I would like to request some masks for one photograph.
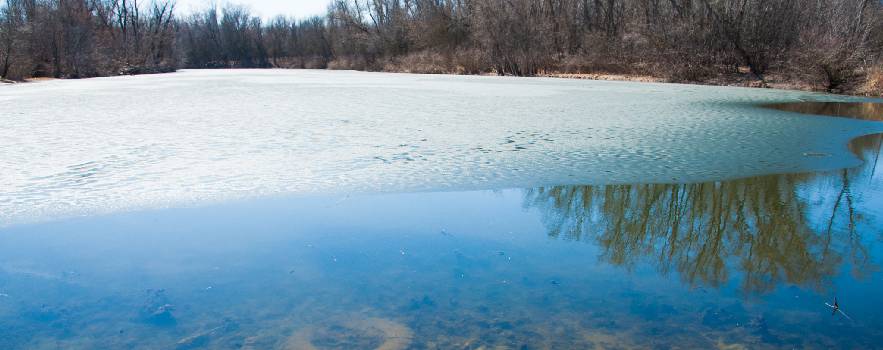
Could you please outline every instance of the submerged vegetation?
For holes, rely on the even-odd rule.
[[[333,0],[326,15],[299,20],[277,17],[266,23],[241,6],[229,5],[186,15],[177,14],[172,1],[155,0],[149,3],[121,0],[6,0],[0,8],[0,76],[10,79],[45,76],[73,77],[160,72],[178,68],[239,67],[323,68],[438,73],[529,75],[606,74],[621,76],[650,76],[666,80],[759,86],[777,86],[878,95],[882,93],[883,4],[873,0],[823,0],[811,2],[784,0],[604,0],[512,0]]]

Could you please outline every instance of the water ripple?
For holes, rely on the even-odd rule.
[[[386,192],[485,189],[547,185],[706,181],[763,174],[826,169],[853,166],[859,161],[847,152],[846,141],[863,134],[883,131],[879,124],[865,121],[797,115],[748,107],[748,103],[767,103],[812,100],[847,100],[836,96],[769,90],[663,84],[391,74],[288,70],[187,71],[166,75],[105,78],[18,85],[0,88],[0,99],[8,106],[0,116],[0,225],[59,217],[158,207],[178,206],[265,195],[347,192]],[[804,154],[827,154],[831,157],[809,157]]]

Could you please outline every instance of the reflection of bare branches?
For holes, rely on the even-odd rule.
[[[877,136],[877,140],[878,140],[876,149],[874,153],[875,153],[874,158],[873,165],[871,168],[871,173],[869,177],[869,182],[872,181],[876,170],[879,158],[879,156],[881,152],[881,148],[883,148],[883,134],[878,134]]]
[[[826,232],[829,237],[832,233],[832,230],[838,209],[844,195],[847,190],[846,184],[844,181],[844,186],[840,190],[837,195],[831,215],[829,219],[827,228]]]
[[[848,227],[850,236],[854,236],[856,234],[855,229],[855,212],[852,194],[850,187],[848,170],[844,169],[842,172],[842,192],[845,196],[847,202],[848,218]]]
[[[782,103],[765,105],[764,107],[793,112],[808,114],[825,115],[845,117],[858,119],[869,120],[883,121],[883,104],[879,103],[865,102],[794,102],[790,103]]]
[[[657,184],[590,186],[556,186],[531,189],[525,191],[525,206],[542,209],[549,236],[572,240],[593,240],[602,248],[601,258],[609,263],[630,268],[642,259],[651,259],[662,274],[675,270],[687,283],[717,286],[727,282],[731,274],[739,272],[743,291],[753,293],[770,291],[782,282],[820,288],[828,283],[845,257],[858,272],[867,270],[870,261],[867,248],[863,245],[857,226],[861,218],[855,206],[852,186],[856,177],[868,174],[862,169],[842,170],[832,177],[825,174],[768,176],[721,182],[692,184]],[[838,186],[830,217],[819,225],[812,223],[813,211],[823,207],[811,204],[808,195],[799,191],[812,181]],[[829,186],[819,193],[833,192]],[[842,225],[838,224],[838,218],[847,219]],[[841,235],[837,229],[842,226],[845,232]]]

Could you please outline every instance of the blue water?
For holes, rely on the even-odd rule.
[[[563,186],[487,191],[261,199],[198,208],[153,210],[8,227],[0,231],[0,349],[203,348],[238,349],[356,349],[719,348],[879,348],[883,342],[881,251],[883,208],[880,194],[883,186],[876,162],[881,138],[874,136],[857,140],[852,148],[865,162],[862,167],[818,173],[765,176],[719,182],[655,185]],[[849,319],[824,306],[836,298]]]

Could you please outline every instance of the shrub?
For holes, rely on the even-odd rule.
[[[490,65],[487,61],[487,57],[478,49],[473,48],[471,49],[461,49],[454,51],[451,59],[451,63],[453,67],[453,73],[460,74],[478,74],[488,71]]]
[[[431,74],[437,74],[452,73],[453,71],[450,60],[437,52],[424,51],[407,54],[400,58],[388,60],[383,66],[383,71]]]
[[[883,97],[883,64],[876,67],[869,69],[866,75],[865,82],[862,91],[865,95]]]
[[[337,57],[329,62],[328,61],[327,67],[328,69],[337,70],[368,70],[369,66],[365,58],[361,57],[351,56],[340,56],[342,57]]]

